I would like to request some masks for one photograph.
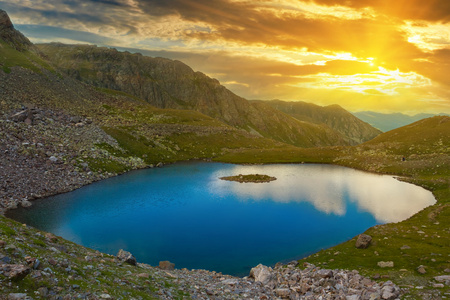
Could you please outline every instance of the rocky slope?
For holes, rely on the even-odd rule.
[[[0,299],[312,299],[324,298],[329,299],[397,299],[402,291],[391,282],[377,283],[353,271],[322,269],[307,263],[301,266],[295,261],[285,265],[278,264],[274,269],[260,265],[252,269],[248,277],[238,278],[211,271],[201,270],[174,269],[174,265],[169,262],[162,262],[156,267],[139,263],[131,253],[122,250],[115,256],[102,253],[76,245],[52,234],[39,231],[0,216]]]
[[[83,45],[68,45],[54,43],[38,45],[39,49],[45,53],[58,70],[72,77],[94,86],[122,91],[140,98],[157,107],[195,110],[235,127],[244,129],[254,134],[302,147],[311,147],[335,145],[348,145],[348,141],[340,134],[329,127],[308,122],[301,122],[285,114],[262,103],[254,104],[234,94],[223,86],[216,80],[211,78],[200,72],[195,72],[188,66],[180,62],[162,58],[153,58],[112,49]]]
[[[271,101],[262,101],[265,103],[299,120],[309,122],[316,124],[324,124],[340,133],[350,141],[352,145],[356,145],[372,139],[382,132],[367,123],[359,119],[338,105],[332,105],[324,107],[313,104],[300,101],[296,102],[290,102],[278,100],[273,100]]]

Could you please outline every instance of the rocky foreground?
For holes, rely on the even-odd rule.
[[[39,231],[26,225],[1,217],[0,236],[0,299],[190,299],[356,299],[398,299],[402,291],[391,282],[377,283],[362,276],[356,271],[322,269],[306,262],[301,266],[296,260],[286,265],[278,264],[273,268],[259,265],[251,270],[249,276],[242,278],[225,275],[212,271],[200,270],[174,269],[174,265],[168,262],[161,262],[158,268],[136,262],[134,256],[125,251],[119,251],[117,256],[109,255],[74,244],[52,234]]]

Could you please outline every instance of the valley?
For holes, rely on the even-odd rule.
[[[14,28],[6,12],[0,10],[0,212],[30,206],[33,200],[74,190],[82,186],[135,169],[156,168],[179,161],[197,160],[244,164],[299,163],[334,164],[375,173],[396,175],[401,180],[423,187],[433,193],[438,202],[404,221],[372,227],[366,232],[374,240],[367,249],[355,249],[356,238],[332,248],[323,250],[292,264],[276,267],[279,278],[301,272],[320,278],[319,270],[345,270],[362,281],[352,269],[371,279],[365,283],[372,287],[377,281],[380,297],[382,288],[394,291],[392,300],[401,293],[388,282],[399,285],[404,299],[441,299],[450,293],[448,280],[439,281],[436,276],[449,276],[450,264],[448,254],[450,235],[450,116],[435,116],[383,133],[337,106],[321,107],[304,103],[249,101],[234,94],[217,81],[177,61],[120,52],[113,49],[82,45],[46,44],[35,45]],[[229,290],[248,290],[247,298],[264,296],[268,299],[286,296],[282,279],[280,285],[269,286],[209,271],[167,270],[142,264],[132,266],[113,256],[89,249],[0,216],[0,268],[14,266],[20,271],[2,269],[0,293],[6,299],[12,293],[24,294],[21,299],[56,299],[60,297],[94,299],[120,298],[125,299],[178,299],[202,297],[246,298],[245,293],[233,293]],[[393,267],[382,268],[377,264],[381,261],[393,261]]]

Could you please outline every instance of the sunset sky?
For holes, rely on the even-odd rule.
[[[235,93],[248,99],[266,99],[299,100],[325,105],[336,103],[351,111],[370,110],[384,112],[418,113],[423,112],[450,112],[450,0],[444,0],[196,0],[0,0],[0,8],[7,11],[16,27],[34,42],[89,43],[156,56],[181,60],[193,68],[217,79]]]

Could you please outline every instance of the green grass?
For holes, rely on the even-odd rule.
[[[42,72],[41,68],[48,70],[54,73],[56,73],[54,69],[45,61],[35,54],[29,51],[17,51],[4,41],[0,41],[0,64],[2,68],[5,73],[11,73],[11,68],[17,66],[29,69],[36,73],[40,73]]]

